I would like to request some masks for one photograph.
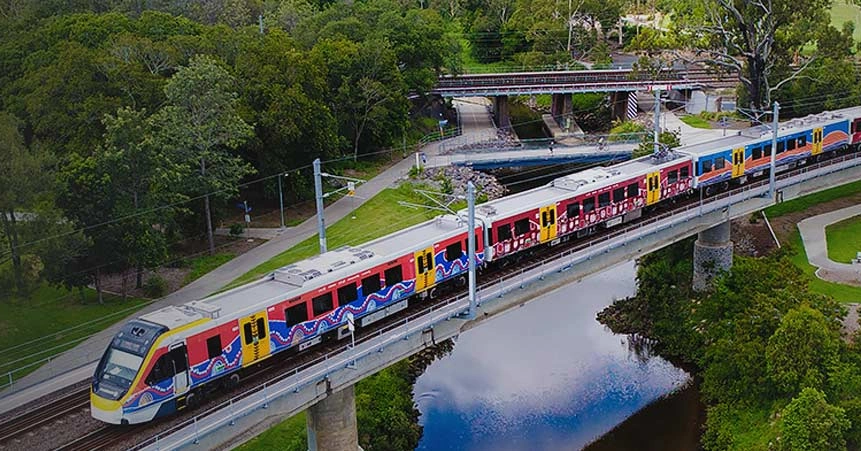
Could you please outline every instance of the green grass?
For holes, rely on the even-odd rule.
[[[831,11],[831,24],[840,31],[844,22],[855,22],[855,27],[853,37],[856,42],[861,42],[861,8],[858,6],[844,0],[834,0]]]
[[[383,190],[349,215],[327,228],[327,245],[330,250],[346,245],[358,245],[435,217],[439,212],[426,209],[412,209],[398,205],[399,200],[420,204],[429,204],[426,200],[414,191],[410,184],[403,184],[396,188]],[[255,279],[273,270],[319,253],[318,236],[312,236],[275,257],[261,264],[232,282],[225,288],[231,288]]]
[[[144,306],[148,301],[130,297],[123,301],[120,297],[105,295],[105,305],[98,304],[95,290],[83,289],[84,298],[82,302],[79,292],[45,285],[34,291],[28,299],[6,298],[0,300],[0,386],[8,383],[7,372],[19,369],[27,365],[60,353],[75,346],[84,338],[113,324]],[[17,379],[34,370],[34,366],[21,371],[15,371],[13,378]],[[89,359],[98,359],[96,354]]]
[[[237,451],[266,451],[270,450],[293,451],[303,451],[307,450],[307,442],[306,415],[304,411],[296,415],[271,428],[257,436],[248,442],[238,447]]]
[[[858,287],[825,281],[819,278],[815,275],[816,267],[812,265],[808,262],[806,253],[801,239],[800,232],[795,230],[784,245],[792,247],[795,251],[789,259],[809,277],[809,291],[831,296],[837,301],[845,303],[861,302],[861,287]]]
[[[697,128],[706,129],[710,129],[712,128],[710,123],[704,119],[698,116],[692,115],[681,116],[680,119],[681,121],[690,126]]]
[[[233,259],[236,255],[232,253],[220,253],[218,254],[201,256],[186,261],[186,265],[191,267],[191,272],[185,277],[183,285],[190,283],[225,263]]]
[[[861,181],[858,181],[839,186],[778,204],[764,209],[769,218],[773,218],[787,214],[806,210],[811,206],[841,198],[861,193]]]
[[[861,249],[861,216],[857,216],[833,224],[826,227],[826,236],[828,257],[833,261],[845,263],[851,263]]]

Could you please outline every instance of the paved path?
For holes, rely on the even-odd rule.
[[[12,391],[0,392],[0,413],[55,390],[84,380],[93,374],[96,360],[100,357],[109,342],[126,320],[122,320],[95,335],[69,351],[58,356],[49,364],[15,382]],[[177,305],[207,297],[260,264],[274,257],[317,233],[316,217],[312,217],[297,226],[284,229],[270,237],[267,242],[242,254],[175,292],[151,304],[132,316],[133,317],[171,305]],[[411,155],[369,181],[357,186],[355,199],[345,197],[324,208],[326,222],[329,226],[344,217],[370,198],[393,184],[408,173],[415,159]],[[468,113],[462,123],[463,128],[471,133],[479,133],[488,126],[493,126],[485,107],[471,103],[454,102],[460,111],[465,108]],[[430,157],[437,155],[441,146],[438,141],[427,145],[422,150]]]
[[[845,208],[802,220],[798,225],[807,255],[810,264],[819,268],[815,274],[821,279],[833,282],[856,285],[861,285],[861,265],[856,265],[834,262],[828,258],[825,229],[829,225],[853,217],[861,215],[861,204]]]
[[[686,145],[718,139],[724,136],[723,130],[709,129],[705,129],[693,127],[681,121],[675,113],[664,110],[661,116],[661,125],[664,130],[680,130],[680,140],[682,145]],[[734,134],[736,130],[727,130],[727,134]]]

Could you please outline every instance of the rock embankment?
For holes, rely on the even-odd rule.
[[[417,176],[411,178],[411,180],[428,185],[433,190],[457,196],[465,196],[467,181],[472,181],[476,188],[476,198],[491,200],[504,196],[507,190],[494,176],[465,167],[457,166],[447,166],[436,168],[426,168]]]

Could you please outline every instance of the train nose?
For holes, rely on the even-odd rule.
[[[91,400],[90,405],[92,417],[103,422],[111,424],[122,424],[123,420],[122,418],[123,414],[121,402],[104,399],[91,392]]]

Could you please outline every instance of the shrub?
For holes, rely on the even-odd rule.
[[[161,297],[165,295],[167,291],[167,283],[161,276],[157,275],[151,275],[145,282],[143,286],[144,293],[151,298],[157,298]]]
[[[241,223],[233,223],[229,228],[229,234],[233,237],[239,237],[244,231],[244,225]]]

